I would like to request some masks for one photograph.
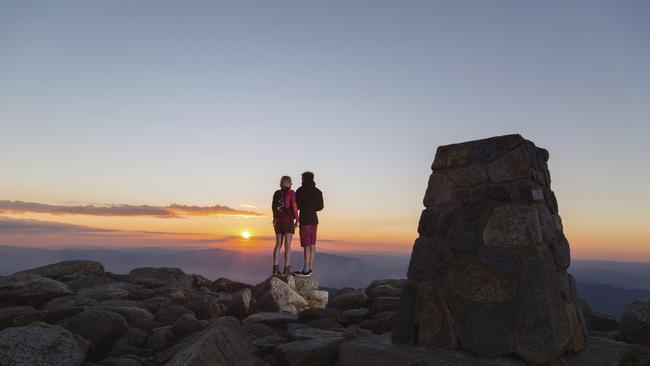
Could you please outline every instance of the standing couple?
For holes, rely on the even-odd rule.
[[[308,171],[302,174],[302,185],[294,192],[291,188],[293,183],[290,176],[282,176],[280,183],[280,189],[274,193],[272,202],[273,224],[276,237],[276,242],[273,254],[273,275],[286,275],[291,274],[290,262],[291,252],[291,244],[296,228],[299,224],[300,241],[304,251],[304,264],[302,270],[294,272],[293,275],[306,276],[311,275],[314,258],[318,220],[316,212],[322,210],[324,206],[322,192],[315,185],[313,173]],[[284,271],[280,273],[278,262],[278,257],[283,244],[285,248],[284,258],[285,262]]]

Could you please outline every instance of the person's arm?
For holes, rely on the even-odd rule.
[[[296,196],[296,202],[298,210],[302,209],[301,208],[302,191],[301,188],[298,188],[296,191],[295,198]]]
[[[297,225],[298,223],[299,218],[298,213],[298,209],[295,195],[294,194],[294,199],[292,200],[292,204],[295,220],[296,218],[296,221],[294,225]]]
[[[321,211],[324,207],[324,205],[322,193],[323,192],[319,191],[318,198],[317,211]]]

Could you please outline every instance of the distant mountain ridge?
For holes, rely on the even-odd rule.
[[[80,249],[74,248],[62,249],[23,248],[11,246],[0,246],[0,275],[7,275],[25,269],[65,260],[78,259],[95,260],[103,263],[108,271],[116,273],[126,273],[133,268],[146,266],[163,267],[178,267],[189,273],[198,273],[212,279],[223,277],[250,283],[256,283],[269,276],[272,268],[271,253],[247,253],[219,248],[199,249],[136,248],[104,249]],[[409,260],[407,255],[355,254],[343,255],[330,252],[319,252],[316,257],[315,268],[318,272],[319,280],[323,286],[336,288],[347,287],[363,288],[377,278],[404,278]],[[297,252],[292,257],[292,267],[297,270],[302,266],[302,254]]]

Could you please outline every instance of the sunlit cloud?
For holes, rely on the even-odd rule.
[[[0,200],[0,213],[11,213],[15,214],[34,213],[43,213],[57,215],[80,215],[103,216],[144,216],[162,218],[175,218],[191,216],[228,216],[251,217],[264,216],[261,213],[250,210],[241,210],[222,205],[204,206],[192,206],[173,203],[167,206],[139,205],[120,204],[108,205],[55,205],[42,203],[4,200]]]
[[[116,230],[96,228],[85,226],[62,223],[27,219],[17,219],[5,217],[0,217],[0,233],[7,235],[37,235],[59,233],[74,233],[79,234],[83,233],[87,234],[106,233],[116,232]]]

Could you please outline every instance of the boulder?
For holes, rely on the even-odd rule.
[[[380,297],[400,297],[402,288],[400,287],[396,287],[385,284],[386,285],[381,285],[369,288],[367,288],[365,292],[370,300]]]
[[[70,295],[73,294],[66,285],[58,281],[32,274],[18,274],[11,276],[0,278],[0,303],[19,304],[38,306],[54,298]]]
[[[337,331],[329,330],[307,327],[301,327],[297,328],[289,329],[287,332],[289,336],[293,340],[306,340],[324,338],[335,338],[343,340],[345,337],[345,333]]]
[[[370,313],[378,313],[388,311],[394,311],[398,309],[399,305],[399,297],[375,297],[371,302],[369,309]]]
[[[206,324],[198,319],[193,315],[188,312],[177,319],[172,326],[172,330],[176,336],[180,337],[184,337],[202,330],[206,328]]]
[[[129,289],[129,294],[128,299],[133,300],[140,301],[153,297],[157,295],[155,291],[152,289],[147,288],[143,286],[139,287]]]
[[[119,282],[114,279],[106,276],[96,275],[90,275],[78,274],[74,273],[76,274],[65,275],[57,278],[57,280],[62,282],[66,284],[70,290],[76,292],[83,288],[112,283]]]
[[[296,314],[287,312],[259,312],[248,316],[247,318],[243,320],[243,324],[246,325],[252,323],[260,323],[270,325],[280,325],[292,322],[298,322],[298,317]]]
[[[291,342],[281,345],[276,348],[275,355],[279,365],[294,366],[327,366],[332,365],[338,360],[338,345],[343,341],[343,337],[325,337]]]
[[[344,323],[346,319],[343,315],[342,317],[342,312],[340,309],[332,308],[308,308],[303,310],[298,314],[301,322],[306,322],[317,319],[324,318],[333,318]]]
[[[252,289],[253,287],[252,285],[240,282],[233,281],[229,279],[225,278],[219,278],[213,282],[210,286],[211,289],[217,292],[235,293],[245,288]]]
[[[277,335],[275,330],[271,326],[261,323],[253,322],[243,323],[243,328],[246,334],[248,339],[252,340],[273,335]]]
[[[514,354],[529,362],[551,363],[562,357],[565,352],[577,352],[585,347],[586,320],[579,303],[574,281],[567,271],[570,261],[570,248],[563,231],[555,196],[551,190],[547,151],[518,135],[508,135],[438,147],[424,199],[424,207],[418,226],[419,237],[415,240],[407,274],[408,282],[400,286],[384,283],[369,286],[366,292],[370,298],[370,313],[393,310],[393,304],[398,304],[392,336],[393,341],[453,349],[458,348],[483,356],[493,357]],[[396,300],[396,291],[392,287],[401,289],[400,301]],[[371,320],[365,320],[361,325],[370,328]],[[331,301],[330,307],[337,302],[338,295]]]
[[[363,319],[368,317],[370,314],[369,310],[366,308],[359,308],[355,309],[349,309],[342,312],[342,315],[349,320],[353,322],[356,322]]]
[[[109,355],[117,357],[127,355],[136,355],[142,357],[150,357],[155,354],[152,350],[144,348],[148,337],[147,333],[141,329],[131,328],[126,331],[113,345],[110,350]]]
[[[50,300],[40,307],[41,310],[58,310],[70,308],[81,308],[85,310],[98,303],[96,300],[89,298],[81,296],[75,295],[70,295],[72,296],[67,296],[55,298]]]
[[[374,334],[381,334],[392,331],[393,327],[393,319],[368,319],[359,323],[359,328],[366,329],[370,331]]]
[[[175,323],[178,318],[185,314],[190,314],[194,315],[193,312],[183,306],[179,305],[171,305],[161,309],[155,314],[154,319],[166,325],[171,325]]]
[[[116,313],[97,309],[90,309],[62,321],[61,325],[68,330],[76,334],[80,335],[94,343],[99,352],[106,352],[114,342],[129,328],[126,320],[123,316]]]
[[[345,288],[340,290],[335,294],[331,300],[328,305],[330,307],[344,310],[349,309],[358,308],[367,306],[368,297],[363,289]]]
[[[177,339],[172,326],[168,325],[153,329],[151,335],[147,338],[146,347],[152,351],[159,352],[168,348],[174,345]]]
[[[309,295],[312,291],[318,290],[319,286],[318,282],[313,274],[312,276],[294,276],[295,288],[296,292],[298,292],[301,296],[305,297]]]
[[[102,284],[89,287],[83,288],[77,292],[78,296],[90,298],[97,301],[121,299],[127,299],[129,295],[129,290],[135,288],[131,284],[119,282],[114,282],[112,283]]]
[[[0,365],[22,365],[39,366],[62,365],[71,366],[82,365],[86,359],[91,348],[91,344],[82,338],[71,333],[59,325],[51,325],[40,323],[36,323],[22,327],[10,328],[0,331]]]
[[[223,317],[202,332],[195,334],[191,340],[170,359],[166,366],[187,366],[236,365],[247,366],[260,365],[262,362],[253,355],[253,351],[247,342],[245,334],[242,327],[236,319],[232,317]]]
[[[169,299],[165,297],[159,296],[155,296],[142,300],[142,303],[145,308],[152,313],[155,313],[162,308],[169,306],[171,303]]]
[[[54,279],[67,275],[73,274],[78,275],[98,275],[103,276],[105,273],[104,266],[99,262],[87,260],[71,260],[69,261],[64,261],[18,272],[17,274],[32,274]]]
[[[620,335],[622,340],[629,343],[633,343],[650,344],[650,299],[638,299],[627,305],[624,310],[621,320]]]
[[[276,347],[289,341],[286,337],[277,335],[270,335],[264,337],[258,338],[252,341],[251,345],[256,355],[257,354],[274,354]]]
[[[194,294],[189,296],[187,301],[182,305],[194,313],[197,319],[206,320],[215,319],[221,316],[221,310],[219,304],[210,301],[209,297],[205,295],[198,295]]]
[[[232,299],[227,305],[227,315],[234,316],[240,318],[245,317],[249,313],[252,294],[250,288],[243,288],[234,294]]]
[[[288,312],[297,313],[297,311],[307,306],[306,300],[295,291],[285,282],[275,277],[273,277],[266,281],[268,290],[255,299],[254,307],[255,311],[280,312]]]
[[[379,280],[374,280],[370,283],[366,289],[366,293],[373,290],[375,287],[382,286],[389,286],[395,288],[400,289],[404,288],[407,284],[407,279],[377,279]]]
[[[319,285],[317,279],[313,276],[291,276],[294,280],[296,292],[304,298],[307,302],[307,306],[313,308],[322,308],[326,307],[329,298],[329,294],[327,291],[319,290]]]
[[[121,281],[142,285],[150,288],[154,288],[172,285],[182,287],[193,287],[194,279],[191,275],[185,274],[180,268],[162,267],[142,267],[131,270],[127,275],[118,276]]]
[[[143,302],[139,301],[131,300],[125,300],[121,299],[123,300],[106,300],[93,304],[97,307],[134,307],[143,309],[147,309]]]
[[[343,321],[339,321],[339,319],[337,318],[320,318],[307,322],[308,325],[315,328],[325,329],[338,328],[344,328]]]
[[[23,326],[43,319],[43,315],[30,306],[10,306],[12,307],[0,308],[0,330],[5,328]]]
[[[311,308],[324,308],[327,306],[329,298],[329,293],[324,290],[315,290],[307,294],[304,298],[307,302],[307,306]]]
[[[197,288],[203,287],[207,287],[211,286],[212,282],[214,282],[199,274],[192,274],[189,276],[191,276],[193,280],[192,287]]]
[[[170,303],[175,304],[184,304],[188,299],[187,297],[189,288],[185,288],[172,284],[172,285],[157,287],[153,289],[156,296],[161,296],[165,297],[169,299]]]
[[[98,309],[108,311],[122,315],[125,319],[130,327],[144,329],[148,329],[150,324],[154,318],[152,314],[141,306],[135,305],[129,302],[125,303],[122,303],[118,301],[110,300],[99,303],[91,308],[94,309]]]

